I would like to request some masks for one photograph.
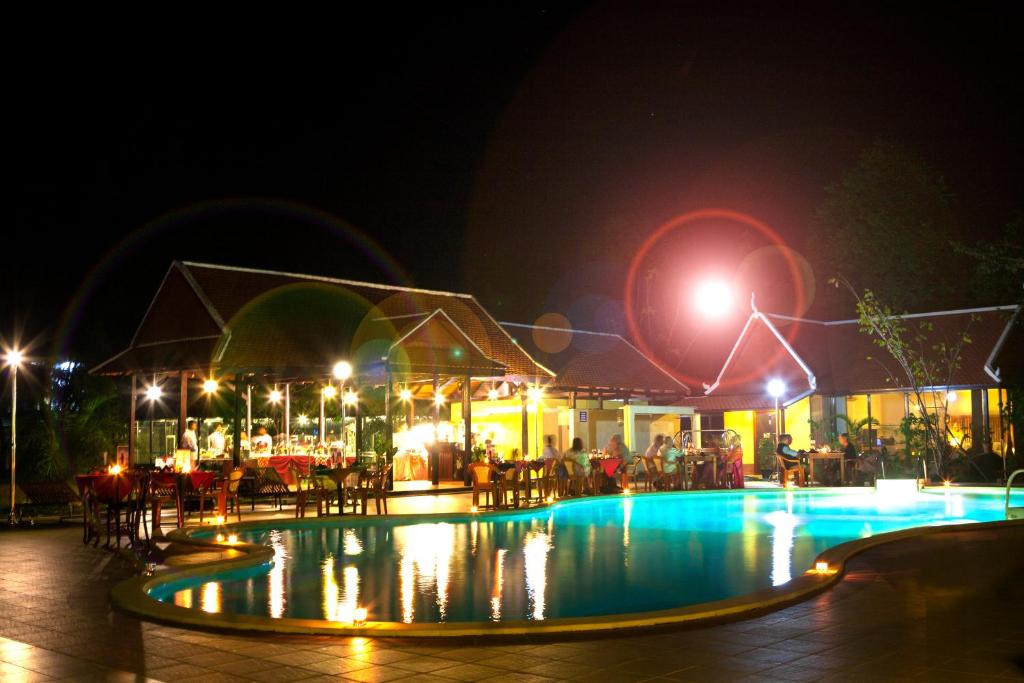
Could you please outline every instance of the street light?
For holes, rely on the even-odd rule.
[[[785,393],[786,389],[784,382],[780,379],[774,378],[767,383],[767,392],[774,398],[776,445],[778,443],[780,427],[779,412],[778,402],[780,397]]]
[[[345,462],[344,458],[347,457],[346,407],[348,404],[348,398],[345,391],[345,382],[353,375],[353,366],[347,361],[342,360],[334,364],[333,369],[333,376],[340,381],[340,392],[343,399],[341,402],[341,422],[340,426],[342,462]]]
[[[213,394],[217,392],[219,386],[218,382],[214,379],[210,378],[203,382],[203,391],[208,394]]]
[[[162,396],[162,389],[156,382],[156,378],[154,375],[153,383],[148,386],[145,391],[145,396],[149,403],[149,457],[151,462],[155,462],[153,446],[153,437],[155,414],[154,416],[155,404]]]
[[[355,406],[358,402],[358,396],[355,391],[350,390],[345,393],[344,402],[346,406]]]
[[[493,388],[488,391],[487,396],[488,396],[488,400],[493,401],[497,400],[499,396],[498,390]]]
[[[19,350],[13,349],[7,352],[5,359],[6,364],[11,370],[12,403],[11,426],[11,505],[9,523],[14,526],[17,522],[16,507],[16,413],[17,389],[17,372],[24,359],[23,353]]]
[[[412,398],[412,391],[406,388],[401,390],[399,396],[401,401],[406,402],[410,401]]]
[[[434,404],[439,407],[443,407],[446,401],[445,397],[442,393],[438,393],[434,398]]]
[[[282,394],[279,390],[275,388],[275,389],[271,390],[268,397],[270,402],[275,404],[280,402],[282,398]]]

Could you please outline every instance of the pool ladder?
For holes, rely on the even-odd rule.
[[[1010,507],[1010,500],[1011,486],[1014,479],[1018,474],[1024,474],[1024,469],[1018,469],[1009,476],[1006,486],[1005,511],[1005,516],[1007,520],[1018,519],[1024,519],[1024,507]]]

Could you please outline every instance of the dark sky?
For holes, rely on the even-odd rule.
[[[854,161],[857,151],[876,138],[893,139],[929,159],[954,189],[959,218],[973,236],[994,235],[1020,201],[1022,173],[1020,42],[1002,8],[945,10],[936,5],[657,3],[612,2],[587,5],[514,3],[503,9],[454,10],[433,4],[415,14],[399,3],[365,14],[239,17],[96,17],[55,27],[49,17],[24,22],[5,49],[7,201],[2,332],[9,340],[15,328],[77,357],[93,360],[125,347],[171,259],[187,259],[471,291],[500,319],[530,322],[547,311],[565,312],[576,326],[607,329],[622,325],[617,308],[630,256],[649,231],[680,212],[711,206],[742,210],[772,225],[799,252],[813,236],[807,226],[824,187]]]

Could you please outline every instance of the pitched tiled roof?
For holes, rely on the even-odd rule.
[[[671,394],[676,396],[690,393],[689,388],[657,365],[620,335],[604,333],[502,322],[503,326],[530,355],[557,374],[552,384],[562,387],[609,390],[638,395]]]
[[[187,359],[174,347],[179,340],[220,336],[217,345],[198,365],[176,369],[200,369],[208,366],[276,372],[320,372],[338,358],[350,358],[357,367],[379,361],[406,323],[440,310],[488,358],[506,369],[506,375],[536,378],[553,376],[529,357],[471,295],[423,290],[321,277],[205,264],[174,262],[133,339],[129,351],[95,369],[102,372],[151,371],[170,368],[168,358]],[[160,347],[167,353],[165,359],[137,352],[147,346]]]
[[[875,344],[871,335],[861,331],[856,320],[825,322],[755,312],[737,340],[732,354],[723,368],[719,381],[710,386],[712,396],[764,396],[769,379],[780,378],[786,385],[784,403],[812,390],[824,394],[851,394],[906,387],[906,380],[887,352]],[[982,386],[996,383],[986,370],[986,365],[1016,309],[1010,306],[919,314],[905,316],[905,325],[911,333],[922,332],[927,339],[921,344],[926,350],[939,343],[953,344],[962,333],[967,332],[973,341],[962,348],[960,367],[951,378],[937,378],[937,386]]]

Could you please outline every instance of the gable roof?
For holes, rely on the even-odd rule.
[[[691,394],[691,389],[658,365],[619,334],[503,322],[501,324],[529,354],[554,371],[555,377],[552,384],[558,387],[643,396],[667,395],[676,396]]]
[[[506,377],[549,378],[554,374],[533,360],[471,295],[369,283],[326,277],[188,262],[173,262],[127,350],[92,370],[106,373],[151,372],[215,368],[223,370],[251,370],[282,376],[317,375],[328,371],[336,358],[350,358],[358,368],[377,364],[408,324],[419,322],[441,310],[448,324],[458,330],[492,366],[504,368]]]
[[[874,337],[861,331],[858,320],[820,321],[760,312],[752,304],[752,312],[714,382],[704,387],[707,395],[756,395],[765,393],[765,385],[770,379],[779,378],[787,385],[782,402],[790,403],[810,393],[849,394],[905,388],[905,381],[886,352],[874,343]],[[961,366],[951,379],[949,386],[982,386],[995,384],[1000,372],[991,365],[1005,347],[1011,325],[1020,310],[1016,305],[901,315],[909,331],[921,331],[926,337],[925,348],[943,342],[951,344],[966,331],[973,341],[964,346],[961,353]]]

